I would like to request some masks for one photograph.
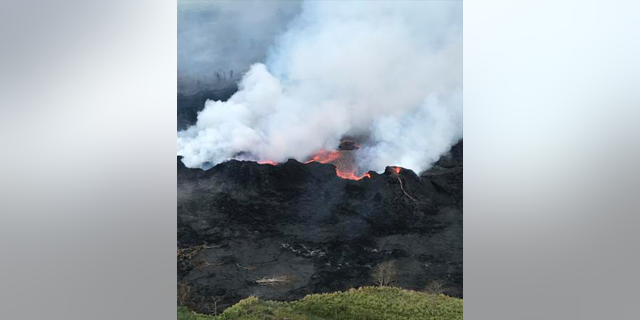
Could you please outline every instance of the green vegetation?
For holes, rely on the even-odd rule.
[[[439,320],[463,319],[463,300],[442,295],[436,295],[390,287],[365,287],[341,292],[308,295],[301,300],[290,302],[263,301],[253,297],[248,298],[227,309],[218,317],[200,315],[189,311],[183,307],[178,307],[178,320],[323,320],[416,320],[420,319]]]

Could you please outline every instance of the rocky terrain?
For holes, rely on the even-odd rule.
[[[178,158],[177,162],[178,180],[178,280],[186,290],[192,301],[201,301],[200,308],[207,312],[205,305],[214,301],[219,311],[250,295],[269,300],[287,300],[298,299],[310,293],[337,291],[371,284],[370,271],[380,262],[395,260],[400,272],[396,285],[411,289],[421,289],[432,280],[444,280],[449,295],[462,297],[462,229],[463,225],[462,188],[462,140],[433,167],[419,176],[409,170],[389,167],[382,175],[371,171],[369,179],[349,180],[339,178],[333,165],[314,162],[305,164],[292,160],[276,165],[239,161],[224,162],[206,171],[186,168]]]

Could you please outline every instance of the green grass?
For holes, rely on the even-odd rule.
[[[287,302],[263,301],[253,297],[248,298],[227,309],[220,316],[206,316],[193,313],[184,308],[178,308],[178,320],[327,320],[416,320],[420,319],[439,320],[447,320],[462,319],[463,309],[463,300],[442,295],[436,295],[390,287],[365,287],[341,292],[309,295],[298,301]]]

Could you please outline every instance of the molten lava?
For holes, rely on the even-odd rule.
[[[397,166],[395,167],[391,167],[391,168],[395,173],[396,175],[400,174],[401,170],[401,167],[397,167]]]
[[[337,176],[343,179],[356,180],[360,180],[363,178],[371,178],[371,176],[368,172],[361,175],[356,175],[357,167],[353,153],[361,147],[354,142],[349,140],[343,140],[337,150],[329,151],[322,149],[315,154],[308,160],[303,163],[308,164],[315,161],[323,164],[331,164],[335,166]],[[271,160],[258,161],[259,164],[278,165],[278,162]],[[395,172],[399,173],[400,169],[398,166]]]
[[[307,164],[313,162],[317,162],[325,164],[334,162],[340,159],[341,157],[341,152],[336,150],[337,151],[330,151],[328,152],[322,149],[317,153],[309,160],[304,163]]]
[[[365,177],[371,178],[370,174],[366,173],[360,176],[356,175],[356,165],[351,153],[353,149],[349,150],[339,150],[329,151],[321,150],[304,163],[308,164],[312,162],[317,162],[325,164],[333,164],[336,168],[336,175],[342,179],[355,180],[359,180]]]
[[[343,179],[354,180],[360,180],[365,177],[370,178],[371,178],[370,174],[369,173],[365,173],[365,174],[361,176],[357,176],[355,173],[355,171],[345,172],[341,171],[336,168],[336,175],[341,178]]]
[[[259,164],[263,164],[274,165],[272,166],[278,165],[278,162],[276,162],[272,160],[262,160],[264,161],[260,161],[256,162]]]

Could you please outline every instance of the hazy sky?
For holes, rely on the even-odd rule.
[[[284,31],[286,26],[300,10],[300,3],[296,1],[178,1],[177,32],[178,75],[183,78],[213,78],[216,71],[221,70],[227,72],[232,69],[238,76],[247,70],[252,63],[264,61],[267,50],[276,36]]]

